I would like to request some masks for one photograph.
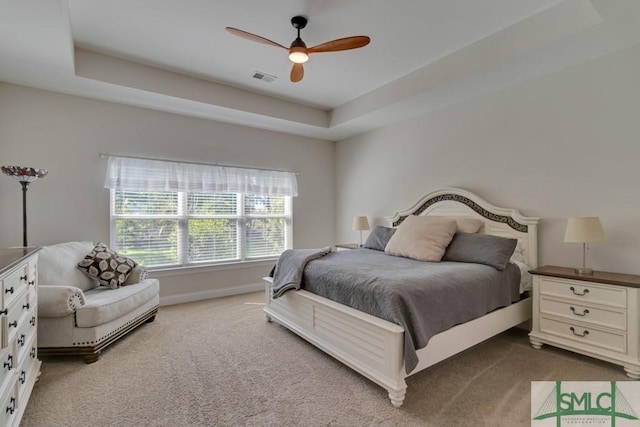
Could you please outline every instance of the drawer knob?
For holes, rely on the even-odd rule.
[[[10,287],[10,288],[5,289],[5,293],[9,293],[13,294],[14,292],[14,287]]]
[[[0,311],[0,315],[2,314],[7,315],[8,313],[8,309],[5,309]]]
[[[4,362],[3,366],[5,369],[6,367],[9,372],[13,367],[12,360],[13,360],[13,356],[11,355],[10,354],[7,358],[7,362]]]
[[[26,371],[22,370],[20,375],[19,378],[20,383],[23,384],[26,382]]]
[[[6,413],[13,414],[15,410],[15,405],[16,399],[13,397],[11,397],[10,402],[10,406],[7,406],[6,409]]]
[[[36,348],[34,347],[33,346],[29,354],[31,358],[35,358],[36,356]]]
[[[15,321],[11,322],[8,323],[8,326],[11,327],[17,327],[18,325],[18,323],[16,319]]]
[[[575,336],[584,337],[589,334],[589,332],[588,330],[584,330],[582,334],[577,334],[574,327],[570,327],[570,329]]]
[[[20,275],[19,280],[23,281],[27,281],[28,277],[27,275],[23,275],[25,276],[21,276]]]
[[[581,293],[576,292],[575,288],[573,286],[569,288],[573,293],[574,295],[583,296],[589,293],[589,289],[583,289],[585,290]]]
[[[24,334],[21,334],[19,340],[18,338],[17,342],[20,346],[21,347],[25,345],[25,340],[26,338]]]
[[[29,285],[35,285],[35,280],[31,280],[33,281],[29,281],[28,284]]]
[[[26,304],[25,304],[21,307],[24,309],[28,310],[30,308],[30,304],[28,303]]]
[[[35,316],[32,316],[32,319],[31,317],[30,322],[31,326],[35,326],[36,322],[36,320]]]
[[[573,313],[575,315],[580,316],[584,316],[590,312],[588,311],[590,310],[586,309],[581,313],[578,313],[574,307],[573,306],[569,308]]]

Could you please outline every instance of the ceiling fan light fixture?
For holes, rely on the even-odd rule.
[[[291,24],[297,31],[297,37],[288,48],[278,43],[258,35],[235,28],[226,26],[226,30],[232,34],[252,41],[284,49],[288,51],[288,56],[293,65],[290,75],[290,79],[292,83],[296,83],[302,80],[304,75],[304,69],[302,64],[308,62],[310,53],[329,52],[334,52],[355,49],[363,47],[369,44],[370,40],[369,36],[357,36],[345,37],[333,40],[313,46],[309,49],[300,36],[300,31],[306,27],[308,20],[305,16],[294,16],[291,20]]]
[[[305,48],[301,46],[295,46],[290,48],[289,53],[289,59],[294,63],[300,64],[308,62],[309,56],[307,53]]]

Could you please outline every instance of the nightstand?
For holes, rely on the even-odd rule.
[[[344,250],[357,249],[360,247],[359,244],[355,243],[345,243],[343,244],[336,244],[335,247],[337,251]]]
[[[546,344],[572,351],[623,366],[626,373],[630,378],[640,379],[640,319],[639,315],[640,295],[640,276],[595,271],[592,275],[578,275],[573,268],[546,266],[530,271],[533,276],[533,321],[530,342],[534,348],[539,349]]]

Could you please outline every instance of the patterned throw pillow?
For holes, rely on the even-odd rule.
[[[134,260],[118,254],[103,243],[97,243],[93,250],[82,259],[78,264],[78,268],[88,276],[99,281],[101,285],[116,289],[122,286],[137,264]]]

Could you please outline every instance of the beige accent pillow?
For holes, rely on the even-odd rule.
[[[467,233],[476,233],[484,226],[484,221],[479,219],[469,218],[454,218],[457,224],[457,231]]]
[[[399,256],[415,259],[421,261],[439,262],[444,254],[446,248],[451,241],[457,229],[456,220],[436,217],[412,216],[407,217],[400,225],[385,247],[385,251],[388,255]]]

